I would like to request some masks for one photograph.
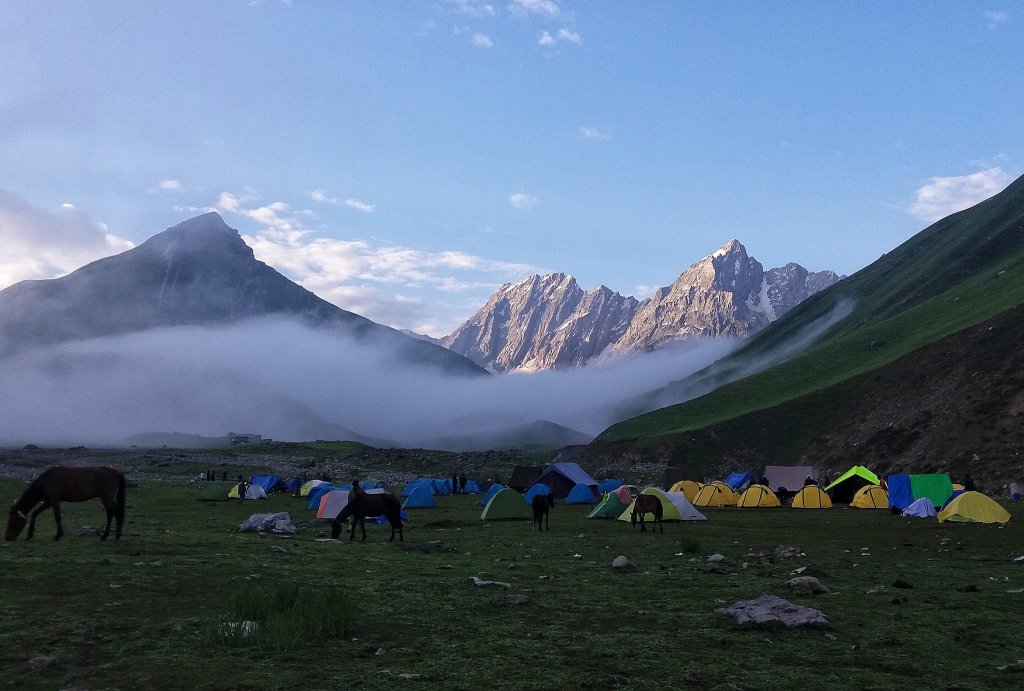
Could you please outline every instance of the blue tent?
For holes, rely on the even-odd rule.
[[[886,477],[890,508],[902,510],[919,498],[928,498],[937,507],[942,507],[950,497],[953,492],[952,482],[946,473],[939,474],[919,474],[915,475],[899,474],[891,474]]]
[[[494,483],[489,489],[482,500],[478,504],[485,506],[489,502],[491,498],[501,490],[507,488],[503,485],[498,483]]]
[[[432,482],[432,490],[435,495],[451,495],[452,493],[451,479],[434,479]]]
[[[962,494],[967,490],[954,490],[953,492],[943,505],[939,508],[945,509],[948,504],[955,498],[961,494]]]
[[[476,480],[467,480],[464,493],[469,494],[477,493],[481,493],[482,490],[479,484]]]
[[[433,496],[428,486],[422,483],[416,486],[403,504],[401,508],[430,508],[436,506]]]
[[[566,499],[566,504],[593,504],[598,501],[591,487],[583,483],[578,483],[570,492]]]
[[[552,489],[545,484],[541,483],[537,483],[527,490],[524,495],[524,499],[527,504],[531,504],[534,496],[541,495],[547,495],[552,494]]]
[[[287,481],[282,481],[283,485],[290,493],[297,494],[301,488],[302,482],[301,478],[295,477]]]
[[[416,479],[407,483],[401,492],[401,496],[407,497],[411,495],[416,488],[421,486],[426,487],[427,491],[432,495],[433,493],[432,486],[432,481],[428,479]]]
[[[612,491],[625,484],[624,480],[618,479],[605,479],[599,484],[598,489],[599,492],[602,496],[607,493]]]
[[[738,492],[746,488],[752,482],[752,475],[748,472],[741,473],[733,472],[726,478],[725,483]]]
[[[268,475],[253,475],[249,484],[257,485],[261,487],[266,493],[270,493],[278,483],[285,484],[282,479],[275,475],[270,474]]]
[[[387,516],[378,516],[373,522],[378,525],[383,525],[388,524]],[[400,510],[400,514],[401,522],[404,524],[408,522],[408,517],[404,510]]]

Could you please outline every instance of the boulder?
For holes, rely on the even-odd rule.
[[[818,579],[812,576],[798,576],[788,581],[786,585],[800,595],[809,596],[819,594],[823,594],[832,592]]]
[[[771,594],[763,594],[757,598],[736,602],[732,606],[715,610],[720,616],[733,618],[736,624],[743,627],[749,627],[775,629],[830,629],[831,625],[826,615],[817,609],[803,607]]]
[[[239,532],[247,532],[289,534],[296,534],[296,528],[290,516],[287,512],[269,514],[253,514],[240,526]]]

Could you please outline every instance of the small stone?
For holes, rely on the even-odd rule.
[[[635,564],[631,560],[621,554],[612,561],[612,569],[625,570],[635,568]]]
[[[716,553],[707,558],[707,563],[719,563],[726,562],[727,558],[722,554]]]
[[[796,593],[804,595],[812,595],[832,592],[818,579],[811,576],[799,576],[787,582],[787,586],[794,590]]]
[[[443,564],[438,567],[438,568],[442,570],[451,570],[455,568],[453,565],[449,564]]]
[[[283,553],[287,553],[289,550],[283,547],[276,545],[272,545],[271,547],[271,551],[274,552]]]
[[[884,594],[888,592],[888,588],[884,585],[879,585],[865,591],[866,594]]]
[[[165,562],[162,560],[156,560],[150,563],[151,566],[156,567],[161,567],[165,566]]]
[[[385,654],[385,649],[382,647],[380,647],[376,650],[375,655],[380,656]]]

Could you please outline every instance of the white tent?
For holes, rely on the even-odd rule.
[[[317,514],[317,518],[326,518],[333,519],[338,516],[349,500],[349,490],[332,490],[321,497],[320,503]],[[380,488],[363,490],[368,494],[386,494],[387,490]]]
[[[926,497],[921,497],[909,505],[903,510],[901,515],[905,517],[916,517],[921,518],[936,517],[937,513],[934,505],[931,500]]]
[[[696,521],[707,520],[705,516],[698,511],[682,492],[667,492],[655,487],[650,487],[643,490],[640,494],[654,495],[660,499],[663,509],[663,521]],[[630,522],[635,500],[633,500],[622,514],[617,518],[621,521]],[[644,520],[653,520],[653,516],[648,513]]]
[[[253,500],[267,497],[266,493],[261,486],[250,482],[247,486],[245,498]],[[229,492],[228,495],[229,498],[238,498],[239,496],[238,484],[235,484]]]

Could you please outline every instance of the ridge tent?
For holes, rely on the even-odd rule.
[[[792,504],[792,508],[803,509],[826,509],[832,507],[832,503],[826,492],[816,485],[806,485],[796,492],[793,498]]]
[[[538,495],[549,495],[553,493],[550,487],[545,484],[538,483],[532,486],[522,497],[527,505],[531,505],[534,497]]]
[[[594,493],[594,488],[584,483],[578,483],[566,497],[566,504],[593,504],[598,501]]]
[[[810,466],[766,466],[764,474],[768,482],[768,487],[778,494],[786,493],[793,494],[797,492],[804,486],[805,479],[809,476],[818,481],[820,473],[817,468]]]
[[[472,494],[481,493],[482,490],[477,480],[467,480],[464,492],[462,493],[468,494]]]
[[[863,486],[880,484],[879,479],[876,474],[864,467],[858,465],[851,468],[834,481],[824,488],[829,494],[833,503],[844,503],[849,504],[858,490]]]
[[[902,510],[918,499],[926,497],[937,507],[942,507],[953,492],[952,483],[947,473],[940,474],[918,474],[914,475],[898,474],[890,474],[886,479],[889,496],[890,508]]]
[[[724,482],[736,492],[739,493],[746,489],[752,481],[752,474],[748,472],[738,473],[740,472],[733,472],[728,476]]]
[[[663,506],[663,521],[697,521],[708,520],[686,498],[684,494],[679,492],[669,494],[657,487],[649,487],[640,492],[643,494],[656,496]],[[617,520],[630,522],[635,501],[634,499],[620,515]],[[653,521],[653,514],[645,514],[645,521],[649,515]]]
[[[698,493],[693,503],[696,506],[701,507],[714,506],[712,507],[729,506],[735,506],[739,498],[732,489],[731,487],[720,481],[715,481],[703,486]]]
[[[336,489],[328,492],[321,496],[320,503],[318,508],[316,517],[332,519],[336,518],[348,503],[350,494],[350,489]],[[386,490],[382,488],[372,488],[364,491],[368,494],[387,494]]]
[[[739,498],[736,505],[739,508],[765,508],[780,507],[780,501],[771,489],[763,485],[757,484],[753,484],[748,487]]]
[[[436,495],[450,495],[453,493],[451,479],[433,479],[431,482],[432,492]]]
[[[668,491],[671,492],[680,492],[684,493],[689,501],[693,502],[700,490],[704,485],[699,482],[688,480],[680,480],[671,486]]]
[[[889,509],[889,500],[888,493],[885,489],[878,485],[866,485],[857,491],[850,503],[851,507],[863,509]]]
[[[566,462],[550,463],[538,477],[534,483],[542,483],[550,487],[556,499],[565,499],[577,484],[584,484],[593,488],[593,491],[597,491],[598,483],[576,463]]]
[[[303,484],[300,488],[300,496],[308,496],[311,490],[320,485],[329,484],[322,480],[315,479],[307,482]]]
[[[427,488],[427,491],[433,495],[432,484],[432,480],[417,479],[408,482],[403,488],[400,494],[400,496],[406,497],[411,496],[412,492],[418,487],[423,486]]]
[[[618,479],[605,479],[598,484],[598,491],[603,495],[625,484],[624,480]]]
[[[964,522],[995,523],[1005,523],[1010,520],[1010,514],[996,502],[987,496],[975,491],[967,491],[957,497],[937,515],[939,522],[949,521]]]
[[[437,507],[433,495],[428,485],[424,484],[420,484],[416,486],[402,505],[401,509],[412,508],[428,508]]]
[[[523,496],[511,488],[504,488],[493,495],[480,515],[481,520],[532,520],[531,508],[523,500]]]
[[[539,467],[531,466],[516,465],[513,469],[511,477],[508,484],[509,487],[520,492],[524,491],[538,479],[543,469]]]
[[[492,497],[500,491],[507,488],[503,485],[495,483],[488,490],[483,499],[479,502],[481,506],[485,506],[489,502]]]
[[[253,484],[249,483],[247,487],[245,499],[256,499],[267,498],[266,493],[260,485]],[[239,498],[239,486],[236,482],[227,495],[230,498]]]
[[[623,502],[617,493],[613,492],[606,492],[602,499],[587,516],[587,518],[607,518],[616,519],[629,506],[629,502]]]
[[[934,505],[926,496],[916,500],[901,511],[902,517],[911,517],[922,518],[935,517],[937,513]]]

